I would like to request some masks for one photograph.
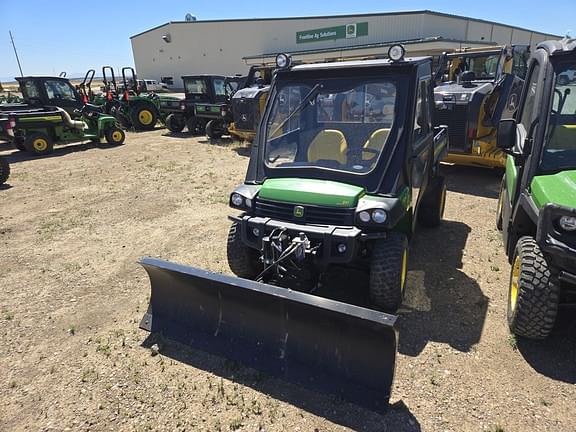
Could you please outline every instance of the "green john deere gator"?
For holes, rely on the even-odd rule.
[[[230,268],[238,278],[146,257],[141,262],[150,276],[152,293],[149,308],[140,325],[144,329],[241,362],[249,366],[317,390],[332,393],[377,410],[387,407],[393,380],[397,342],[396,316],[391,314],[400,306],[405,286],[410,242],[419,221],[423,226],[437,226],[442,220],[446,191],[444,179],[439,175],[439,165],[447,150],[447,129],[432,127],[433,99],[432,60],[428,57],[405,59],[403,46],[393,46],[387,59],[351,61],[291,66],[290,58],[282,53],[277,59],[278,69],[270,89],[270,96],[254,141],[246,179],[230,196],[230,206],[242,212],[232,216],[227,248]],[[357,292],[369,292],[375,310],[315,295],[326,274],[334,267],[359,269],[369,275],[369,283],[348,287]]]
[[[576,304],[576,83],[566,81],[563,77],[576,74],[576,40],[564,39],[560,41],[549,41],[539,44],[530,59],[527,78],[515,119],[501,120],[498,132],[498,147],[507,153],[506,170],[502,183],[497,214],[497,227],[502,230],[505,249],[511,265],[507,313],[508,325],[515,335],[533,339],[542,339],[548,336],[554,327],[559,307]]]

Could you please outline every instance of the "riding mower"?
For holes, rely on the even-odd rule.
[[[118,118],[122,125],[127,128],[133,128],[138,131],[149,130],[153,130],[158,120],[161,116],[159,98],[154,95],[141,95],[138,89],[136,73],[132,67],[126,67],[122,68],[122,84],[121,88],[117,83],[113,68],[110,66],[103,66],[102,70],[104,87],[103,93],[94,98],[94,103],[105,106],[105,112]],[[127,78],[127,72],[131,74]]]
[[[216,139],[227,133],[242,140],[253,141],[258,123],[266,102],[274,68],[268,64],[260,66],[252,66],[247,76],[243,77],[227,77],[225,82],[227,98],[224,102],[216,103],[196,103],[195,108],[196,118],[202,118],[207,120],[206,129],[206,135],[211,138]]]
[[[447,151],[447,130],[432,127],[433,98],[432,59],[428,57],[405,59],[403,46],[391,47],[388,59],[292,66],[289,56],[282,54],[277,57],[278,68],[253,146],[245,182],[230,195],[229,205],[241,213],[230,217],[232,224],[228,235],[227,254],[233,277],[152,258],[141,260],[151,280],[150,306],[140,327],[206,350],[322,392],[329,392],[379,411],[387,406],[394,374],[397,335],[395,311],[401,304],[406,282],[410,241],[418,223],[431,228],[441,223],[447,186],[437,170]],[[348,287],[352,291],[368,293],[374,310],[318,296],[321,291],[332,292],[326,277],[334,267],[359,270],[367,275],[369,282]]]
[[[518,103],[518,111],[515,119],[501,119],[498,130],[498,147],[507,154],[505,174],[502,181],[497,214],[497,227],[502,230],[504,247],[511,265],[508,293],[507,320],[511,332],[518,336],[534,339],[544,339],[553,331],[559,307],[576,305],[576,86],[560,79],[565,73],[576,73],[576,39],[564,39],[560,41],[547,41],[539,44],[530,59],[526,84]]]
[[[435,124],[448,125],[450,141],[450,151],[445,161],[456,164],[489,167],[505,167],[505,155],[496,146],[496,132],[499,119],[514,115],[526,71],[526,63],[529,51],[527,46],[495,46],[471,49],[466,48],[444,56],[439,60],[446,67],[445,74],[437,77],[441,82],[435,89],[436,108],[435,113]]]

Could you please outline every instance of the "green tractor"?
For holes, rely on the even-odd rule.
[[[530,58],[527,77],[515,118],[502,120],[499,125],[497,146],[507,153],[505,173],[502,182],[497,214],[497,227],[502,230],[505,251],[511,264],[511,271],[508,292],[507,320],[511,332],[519,336],[534,339],[545,339],[554,327],[559,307],[576,304],[576,85],[561,78],[576,73],[576,39],[541,42]]]
[[[395,311],[401,304],[406,283],[410,242],[418,224],[431,228],[441,224],[446,196],[445,180],[439,174],[440,162],[447,152],[447,129],[431,125],[434,105],[431,57],[404,58],[404,48],[396,45],[389,50],[389,59],[349,61],[291,66],[289,56],[281,55],[252,151],[245,182],[230,194],[229,204],[241,212],[230,217],[232,224],[228,235],[227,254],[233,277],[151,258],[141,260],[150,277],[152,290],[149,309],[141,323],[141,328],[173,338],[311,388],[334,394],[374,409],[386,408],[390,396],[396,353]],[[360,294],[369,293],[372,309],[337,301],[327,276],[335,267],[359,270],[367,276],[366,284],[359,281],[348,289]]]
[[[138,88],[137,79],[134,69],[131,67],[126,67],[122,68],[122,85],[118,85],[113,68],[110,66],[103,66],[102,71],[104,86],[102,94],[94,97],[94,103],[105,106],[105,112],[118,118],[124,127],[142,131],[153,130],[157,122],[161,117],[159,97],[151,94],[141,94]]]
[[[80,93],[64,77],[17,77],[26,104],[15,109],[0,110],[0,134],[17,148],[38,155],[44,155],[52,152],[55,144],[64,144],[89,140],[100,143],[104,138],[110,145],[119,145],[124,143],[125,133],[120,128],[115,118],[103,113],[101,107],[85,103]]]

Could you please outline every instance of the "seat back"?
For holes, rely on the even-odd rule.
[[[370,136],[362,148],[366,149],[370,149],[379,152],[383,149],[385,143],[390,132],[390,128],[382,128],[374,131]],[[369,152],[363,152],[362,158],[365,162],[371,160],[377,156],[375,153]]]
[[[573,149],[576,147],[574,143],[576,142],[576,125],[568,124],[558,125],[556,126],[548,144],[546,149],[557,150]]]
[[[316,162],[319,160],[329,160],[336,161],[343,165],[347,163],[347,143],[344,135],[340,130],[324,129],[319,132],[314,138],[310,144],[307,153],[309,162]]]

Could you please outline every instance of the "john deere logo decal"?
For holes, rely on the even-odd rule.
[[[296,206],[294,207],[294,211],[293,213],[295,217],[300,218],[304,217],[304,207],[300,206]]]

